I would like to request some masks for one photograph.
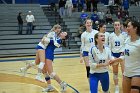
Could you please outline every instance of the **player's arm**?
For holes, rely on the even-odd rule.
[[[54,44],[56,47],[60,47],[60,45],[57,41],[57,37],[55,37],[55,34],[53,38]]]
[[[81,47],[82,53],[85,49],[85,38],[83,33],[81,36]]]
[[[120,57],[118,58],[111,59],[109,62],[110,65],[115,64],[117,62],[123,62],[124,58],[124,52],[122,52]]]
[[[95,62],[93,51],[94,53],[93,47],[92,47],[89,53],[89,64],[91,69],[96,69],[97,65],[96,60]]]

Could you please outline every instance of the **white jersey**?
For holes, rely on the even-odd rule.
[[[113,53],[118,53],[123,52],[124,48],[123,50],[124,46],[124,43],[127,37],[123,34],[121,32],[119,36],[117,36],[114,32],[110,34],[109,39],[109,44],[110,48]]]
[[[105,35],[105,45],[109,45],[109,39],[110,33],[106,32],[104,33]]]
[[[99,32],[97,30],[93,30],[93,28],[91,32],[86,32],[88,31],[83,32],[81,36],[81,40],[82,44],[81,45],[82,51],[86,51],[89,52],[90,48],[95,45],[94,40],[94,35]]]
[[[41,42],[40,41],[38,45],[42,47],[43,49],[47,49],[46,48],[48,45],[50,41],[51,38],[54,42],[55,45],[57,42],[57,37],[55,32],[53,31],[51,31],[44,37],[43,38],[45,42],[44,44]]]
[[[109,47],[104,46],[103,52],[100,52],[98,48],[95,46],[94,45],[91,49],[89,56],[90,68],[90,72],[91,74],[96,73],[103,73],[108,71],[108,66],[100,67],[96,68],[95,66],[96,64],[105,63],[109,62],[109,60],[114,58],[111,53],[111,51]]]
[[[131,77],[136,75],[140,75],[140,39],[134,42],[131,42],[130,38],[128,38],[125,43],[125,52],[124,50],[125,55],[124,58],[125,62],[124,75],[128,77]]]
[[[38,45],[42,47],[43,49],[47,49],[46,48],[50,42],[50,38],[44,37],[43,38],[45,39],[45,43],[44,44],[41,42],[40,41]]]

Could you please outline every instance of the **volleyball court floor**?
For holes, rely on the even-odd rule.
[[[33,68],[29,69],[25,77],[22,76],[22,74],[19,69],[22,67],[26,66],[26,64],[27,64],[34,61],[34,56],[29,56],[31,57],[20,57],[4,58],[0,58],[0,93],[43,93],[42,90],[44,88],[47,86],[47,83],[35,80],[35,77],[37,73],[37,69]],[[84,64],[80,62],[79,54],[66,54],[64,55],[56,55],[55,58],[53,65],[54,69],[54,71],[58,74],[61,79],[65,81],[69,85],[65,93],[89,93],[89,85],[88,81],[86,77],[86,70]],[[112,74],[112,67],[110,67],[110,72],[109,70],[110,78],[110,93],[114,93],[114,84]],[[52,80],[52,84],[55,88],[55,91],[49,93],[61,93],[59,84],[54,80]],[[121,69],[119,65],[119,84],[121,92],[122,93],[122,89],[121,85],[122,79]],[[100,86],[99,88],[99,93],[102,93],[101,87]],[[99,87],[100,85],[100,83],[99,82]]]

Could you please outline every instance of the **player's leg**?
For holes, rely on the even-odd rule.
[[[34,66],[40,62],[39,56],[37,51],[36,53],[35,62],[32,62],[28,64],[24,67],[20,68],[20,70],[23,74],[23,76],[25,76],[28,69]]]
[[[38,72],[36,78],[37,80],[42,81],[43,81],[42,76],[41,78],[42,74],[42,70],[44,66],[45,62],[45,50],[43,49],[38,49],[37,54],[38,52],[38,56],[40,61],[38,67]]]
[[[113,78],[115,86],[115,93],[119,93],[120,89],[119,91],[119,87],[118,80],[119,82],[118,77],[118,70],[119,62],[116,62],[116,63],[112,65],[113,71]],[[112,53],[115,58],[116,58],[120,57],[121,53]]]
[[[102,87],[103,93],[109,93],[109,76],[108,72],[104,72],[106,73],[101,73],[100,78],[101,85]]]
[[[87,74],[88,81],[90,82],[89,77],[90,72],[89,59],[88,52],[84,51],[83,52],[83,58],[85,63]]]
[[[123,88],[123,93],[130,93],[131,89],[131,78],[129,78],[125,76],[123,76],[123,84],[122,82]]]
[[[124,61],[122,62],[120,62],[122,74],[124,71]]]
[[[98,93],[98,81],[99,81],[98,77],[98,73],[94,74],[96,73],[92,74],[90,74],[90,92],[93,93]]]
[[[59,78],[59,76],[53,71],[52,60],[46,59],[46,63],[48,72],[51,78],[55,80],[60,84],[61,90],[62,92],[66,91],[67,84]]]
[[[131,84],[131,92],[129,93],[140,93],[140,75],[138,76],[132,77]]]
[[[115,93],[119,93],[119,89],[118,80],[118,65],[120,64],[114,64],[116,65],[112,65],[113,71],[113,78],[115,86]]]
[[[51,80],[49,75],[47,71],[47,65],[46,62],[43,68],[42,72],[44,75],[45,79],[47,83],[47,87],[43,89],[43,92],[51,92],[55,90],[55,89],[51,84]]]

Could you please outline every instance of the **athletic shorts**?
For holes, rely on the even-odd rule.
[[[112,55],[117,58],[119,58],[120,57],[122,52],[118,53],[113,53],[112,51]]]
[[[88,53],[90,52],[84,51],[83,52],[82,56],[85,57],[85,56],[89,56]]]
[[[45,55],[46,59],[52,60],[53,62],[54,58],[54,51],[47,49],[49,50],[45,50]]]
[[[41,49],[45,50],[40,46],[38,44],[36,47],[36,50]]]
[[[130,79],[132,79],[134,77],[139,77],[140,79],[140,75],[135,75],[130,77],[126,76],[124,76]]]

